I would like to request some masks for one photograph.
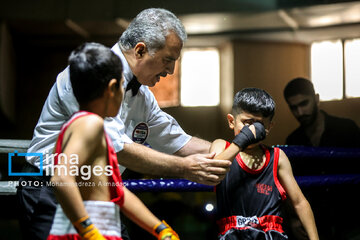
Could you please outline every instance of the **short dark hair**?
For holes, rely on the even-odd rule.
[[[264,117],[270,117],[271,120],[275,113],[275,103],[273,99],[270,94],[268,94],[265,90],[257,88],[245,88],[236,93],[234,98],[232,110],[235,116],[243,111],[251,113],[261,114]]]
[[[84,43],[78,47],[71,53],[69,58],[70,78],[74,94],[79,104],[84,104],[102,96],[111,79],[116,79],[119,87],[122,75],[122,64],[120,58],[107,47],[98,43]]]
[[[311,81],[305,78],[297,77],[299,78],[292,79],[286,86],[284,90],[284,98],[287,99],[292,96],[299,94],[301,94],[311,96],[315,96],[315,92],[314,87]]]

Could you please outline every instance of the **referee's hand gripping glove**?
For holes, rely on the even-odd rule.
[[[179,240],[179,237],[177,233],[163,220],[163,221],[157,224],[153,227],[153,235],[159,240]]]
[[[97,228],[92,223],[89,217],[87,216],[85,216],[72,223],[79,234],[83,240],[106,240],[101,234]]]
[[[250,145],[258,142],[264,139],[265,139],[266,135],[265,129],[263,125],[259,122],[258,122],[253,123],[253,124],[255,128],[255,135],[252,133],[248,125],[246,125],[241,129],[240,133],[236,135],[233,141],[233,143],[240,147],[242,151],[243,150]]]

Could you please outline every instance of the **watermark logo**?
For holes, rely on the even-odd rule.
[[[15,150],[13,153],[8,153],[8,175],[11,176],[43,176],[43,154],[41,153],[17,153],[19,152]],[[13,172],[12,167],[13,158],[18,156],[22,157],[39,157],[40,161],[39,170],[39,172]]]
[[[51,153],[53,154],[45,153],[46,154],[38,153],[18,153],[18,151],[14,151],[13,153],[8,153],[8,170],[9,176],[54,176],[56,170],[59,175],[68,176],[80,176],[82,180],[89,180],[93,176],[99,176],[103,174],[110,177],[113,173],[113,167],[110,165],[101,166],[97,165],[83,165],[79,166],[79,156],[76,154],[71,154],[67,155],[63,153]],[[23,157],[39,157],[39,172],[13,172],[12,167],[13,158],[18,156]],[[57,165],[54,164],[56,158],[57,160]]]

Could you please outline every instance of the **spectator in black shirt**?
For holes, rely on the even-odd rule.
[[[295,78],[288,83],[284,90],[284,97],[292,113],[301,125],[289,135],[286,140],[286,145],[298,145],[316,147],[344,147],[360,148],[360,132],[359,128],[353,120],[332,116],[328,114],[319,108],[319,94],[315,93],[312,82],[304,78]],[[332,219],[351,219],[354,212],[354,207],[357,203],[359,199],[354,197],[345,204],[342,204],[343,198],[351,189],[352,186],[339,185],[330,187],[303,189],[304,193],[313,207],[316,220],[319,232],[320,239],[342,239],[347,232],[356,232],[360,235],[360,231],[355,230],[359,221],[353,221],[355,224],[341,223],[335,223]],[[352,167],[358,159],[347,160],[341,164],[335,159],[324,158],[308,159],[292,162],[294,174],[299,175],[340,174],[344,174],[357,170]],[[284,210],[284,218],[288,218],[288,232],[292,233],[294,239],[307,239],[296,216],[288,204]]]
[[[299,145],[319,147],[360,147],[360,129],[353,120],[332,116],[319,109],[319,94],[315,93],[313,85],[310,81],[304,78],[295,78],[288,83],[284,90],[284,96],[294,117],[295,117],[301,125],[287,137],[286,142],[287,145]]]

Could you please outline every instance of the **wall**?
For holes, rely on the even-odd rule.
[[[345,99],[341,101],[331,101],[321,102],[320,105],[321,109],[332,115],[351,119],[355,121],[358,126],[360,126],[360,98],[353,98],[351,99]]]
[[[13,44],[11,35],[9,32],[9,30],[4,22],[0,22],[0,132],[7,136],[11,136],[11,132],[14,128],[14,124],[16,117],[15,110],[16,73],[15,68],[15,57]]]
[[[164,110],[174,116],[188,133],[193,135],[197,135],[211,141],[217,138],[222,138],[230,141],[233,137],[233,132],[229,130],[226,120],[226,114],[230,111],[233,97],[236,92],[245,87],[256,87],[264,89],[270,93],[276,101],[277,107],[274,119],[275,124],[269,136],[265,142],[270,145],[279,144],[284,144],[286,136],[298,125],[290,112],[283,98],[282,92],[287,82],[294,77],[309,75],[309,46],[304,44],[298,43],[243,41],[233,41],[220,45],[221,79],[221,98],[222,102],[219,107],[205,108],[189,108],[179,107]]]
[[[227,126],[226,114],[231,110],[234,92],[234,54],[233,43],[229,41],[225,42],[220,42],[218,45],[220,57],[220,106],[214,107],[180,107],[164,108],[163,110],[170,114],[176,119],[186,132],[192,135],[200,137],[209,141],[213,141],[218,138],[231,140],[233,136],[233,133]]]
[[[173,107],[164,109],[164,111],[168,113],[174,117],[182,127],[188,134],[202,138],[211,141],[221,137],[222,139],[222,136],[219,131],[220,123],[222,115],[219,107]]]
[[[266,143],[270,145],[284,143],[286,137],[298,124],[290,112],[282,96],[283,88],[290,79],[300,76],[309,77],[309,45],[298,43],[257,41],[226,41],[218,45],[220,51],[221,73],[221,103],[219,107],[202,107],[190,108],[178,107],[163,109],[174,116],[181,125],[189,134],[198,136],[211,141],[217,138],[232,140],[233,134],[228,128],[226,121],[226,113],[230,111],[234,93],[244,87],[260,87],[269,92],[274,98],[277,104],[277,111],[274,119],[275,125]],[[30,41],[19,36],[14,36],[14,44],[16,59],[16,95],[16,112],[15,129],[11,127],[11,135],[1,131],[2,138],[13,138],[30,139],[45,100],[51,87],[56,79],[56,75],[66,66],[68,54],[82,41],[70,46],[46,45],[38,44],[34,41]],[[328,113],[353,119],[360,127],[360,115],[357,110],[360,106],[360,98],[338,101],[322,102],[321,107]],[[4,127],[10,129],[9,125]]]
[[[186,131],[190,134],[199,136],[211,141],[217,138],[223,138],[229,140],[233,139],[233,132],[228,129],[226,118],[226,113],[230,112],[233,97],[236,92],[245,87],[257,87],[262,88],[269,92],[275,100],[277,105],[276,115],[274,119],[275,125],[266,142],[268,145],[279,144],[284,144],[286,136],[297,126],[297,122],[292,116],[283,98],[282,93],[283,89],[288,81],[296,76],[309,76],[309,46],[301,43],[292,43],[241,41],[226,42],[220,46],[221,78],[221,98],[222,102],[219,107],[203,108],[189,108],[179,107],[164,110],[176,118]]]
[[[280,144],[284,144],[286,136],[297,126],[296,120],[292,116],[283,97],[283,89],[288,81],[295,77],[301,76],[305,77],[309,75],[309,46],[301,43],[272,42],[242,41],[234,41],[234,57],[235,75],[234,90],[236,92],[245,87],[257,87],[266,90],[274,99],[276,103],[276,113],[274,119],[275,124],[271,132],[266,141],[268,145]]]

